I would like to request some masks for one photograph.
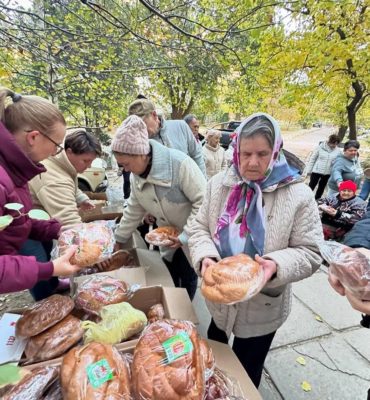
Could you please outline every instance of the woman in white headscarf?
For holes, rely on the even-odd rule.
[[[220,141],[221,133],[216,130],[208,130],[206,137],[206,143],[203,148],[203,155],[205,163],[206,169],[207,178],[209,179],[221,171],[227,169],[227,161],[225,155],[225,151],[220,145]]]

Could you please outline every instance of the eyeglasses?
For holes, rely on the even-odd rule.
[[[46,138],[55,145],[57,150],[56,149],[55,155],[57,155],[61,153],[64,149],[64,147],[59,144],[49,137],[49,136],[38,130],[39,133]],[[31,132],[34,130],[26,130],[26,132]]]

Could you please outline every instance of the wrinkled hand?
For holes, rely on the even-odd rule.
[[[151,225],[155,223],[156,222],[156,218],[152,215],[150,214],[146,214],[144,218],[144,222],[149,225]]]
[[[345,289],[343,285],[341,283],[338,278],[331,273],[330,268],[329,269],[329,273],[328,280],[330,284],[335,291],[342,296],[346,295],[345,294]]]
[[[72,275],[77,272],[82,268],[80,266],[74,265],[70,263],[70,258],[75,254],[77,247],[78,246],[71,246],[65,253],[64,255],[54,260],[53,261],[53,265],[54,269],[53,272],[53,276],[60,276],[60,277]]]
[[[256,262],[258,262],[262,267],[264,271],[264,285],[266,284],[277,271],[277,265],[273,260],[265,259],[257,255],[255,257]]]
[[[81,203],[80,202],[79,208],[83,211],[88,211],[94,209],[96,206],[90,201],[92,200],[86,200]]]
[[[334,216],[336,215],[337,211],[338,210],[336,210],[332,207],[328,207],[323,210],[323,211],[331,216],[335,217]]]
[[[214,259],[208,258],[207,257],[203,259],[201,265],[201,276],[203,276],[205,272],[208,267],[214,264],[216,264],[216,261]]]
[[[112,263],[112,259],[111,257],[107,259],[98,263],[94,264],[94,268],[95,267],[97,268],[99,272],[103,272],[109,270]]]
[[[168,239],[172,241],[172,244],[167,246],[165,246],[173,249],[177,249],[181,247],[182,247],[182,243],[181,242],[178,238],[179,237],[173,236],[168,236]]]
[[[365,314],[366,314],[370,315],[370,301],[361,300],[357,298],[351,293],[347,291],[346,290],[345,295],[347,298],[353,309],[354,309]]]

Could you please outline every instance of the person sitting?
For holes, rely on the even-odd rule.
[[[93,160],[101,155],[102,151],[101,146],[97,138],[83,129],[79,128],[67,134],[64,145],[64,149],[61,153],[47,159],[43,163],[47,171],[37,176],[31,180],[29,184],[33,202],[35,208],[39,208],[44,210],[51,216],[58,219],[62,223],[63,227],[69,227],[82,222],[79,213],[79,208],[86,211],[95,207],[90,201],[89,197],[78,188],[77,175],[83,172],[90,167]]]
[[[225,170],[227,167],[227,161],[225,155],[225,151],[220,145],[220,141],[221,133],[216,130],[208,130],[206,137],[206,143],[203,148],[203,155],[206,167],[207,178],[209,179],[221,171]]]
[[[364,215],[366,211],[366,202],[356,195],[357,186],[355,182],[348,180],[349,181],[344,181],[339,184],[339,194],[332,195],[318,200],[318,205],[319,209],[322,213],[321,218],[325,240],[333,239],[336,240],[341,240],[346,232],[350,230],[356,222],[360,220]]]

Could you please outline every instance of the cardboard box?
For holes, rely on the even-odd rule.
[[[98,220],[108,220],[121,219],[123,211],[123,206],[107,206],[104,204],[96,204],[95,208],[91,210],[85,211],[80,210],[79,213],[83,222],[90,222]]]
[[[240,362],[235,354],[229,345],[214,341],[208,339],[207,341],[212,349],[215,358],[217,367],[227,373],[233,378],[237,380],[241,388],[246,399],[251,400],[262,400],[262,398],[256,387],[254,385]]]
[[[182,288],[165,287],[157,286],[150,287],[143,287],[137,290],[133,296],[128,302],[134,307],[146,313],[153,304],[162,303],[164,308],[166,318],[188,320],[194,323],[198,323],[196,315],[193,309],[192,304],[186,290]],[[136,337],[116,345],[114,346],[119,350],[130,350],[134,349],[138,341],[139,335]],[[34,364],[27,366],[30,368],[34,368],[39,366],[52,365],[59,365],[63,359],[61,357],[55,359]]]

